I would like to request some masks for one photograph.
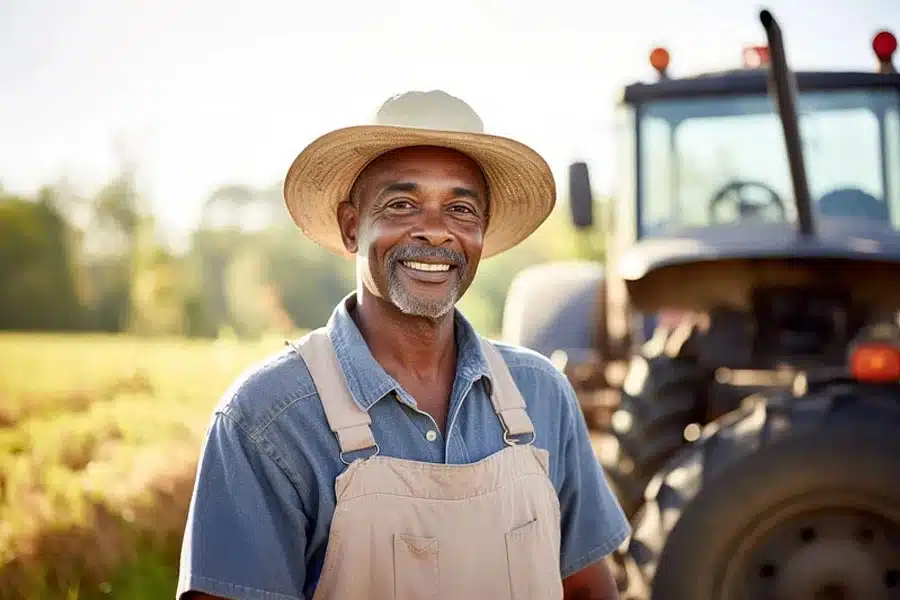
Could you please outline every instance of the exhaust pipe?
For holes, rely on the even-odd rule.
[[[815,233],[811,201],[805,167],[796,106],[796,78],[788,67],[781,29],[771,12],[763,9],[760,13],[760,19],[767,36],[771,62],[770,83],[782,125],[797,211],[799,231],[802,237],[813,237]]]

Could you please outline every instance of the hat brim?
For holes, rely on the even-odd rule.
[[[546,161],[528,146],[510,139],[495,135],[374,125],[365,125],[344,128],[325,134],[314,141],[299,154],[290,167],[284,183],[284,197],[288,211],[296,225],[312,240],[329,251],[347,258],[353,256],[344,248],[337,219],[337,206],[348,198],[353,184],[360,173],[372,160],[391,150],[413,146],[437,146],[456,150],[469,156],[481,167],[486,179],[491,203],[489,224],[485,233],[482,256],[486,258],[512,248],[533,233],[547,218],[555,205],[556,191],[553,175]]]

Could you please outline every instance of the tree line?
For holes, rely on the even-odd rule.
[[[253,338],[268,332],[315,328],[325,323],[336,302],[355,286],[354,262],[332,255],[304,237],[292,223],[283,204],[280,181],[264,189],[230,183],[212,191],[205,200],[200,221],[192,233],[187,251],[177,253],[161,242],[160,226],[137,187],[133,171],[124,170],[95,193],[83,198],[61,185],[48,185],[30,197],[0,192],[0,330],[96,332],[198,337],[216,337],[226,334]],[[503,255],[483,261],[474,284],[458,306],[483,333],[499,332],[507,288],[518,271],[534,263],[588,255],[598,257],[597,243],[587,245],[571,229],[562,205],[532,237]]]

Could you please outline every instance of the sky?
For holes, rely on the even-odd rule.
[[[655,78],[647,57],[654,46],[663,45],[670,51],[672,76],[739,66],[743,45],[765,43],[757,11],[769,7],[782,25],[792,68],[875,70],[870,39],[882,27],[900,34],[900,3],[896,0],[772,0],[767,4],[745,0],[611,1],[587,0],[456,0],[442,3],[417,0],[343,1],[307,0],[0,0],[0,185],[13,192],[28,193],[63,176],[88,193],[114,174],[122,152],[137,164],[141,189],[152,203],[163,227],[177,239],[196,225],[202,201],[215,186],[228,183],[268,186],[282,179],[293,158],[309,141],[333,128],[366,122],[388,96],[412,89],[443,89],[468,101],[482,117],[489,132],[513,137],[534,147],[549,161],[564,194],[566,166],[573,160],[588,160],[598,190],[610,190],[616,166],[612,135],[616,99],[625,83]]]

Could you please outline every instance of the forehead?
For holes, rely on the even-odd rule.
[[[482,170],[472,158],[461,152],[449,148],[422,146],[394,150],[380,156],[367,165],[358,178],[357,183],[376,184],[394,180],[414,178],[427,178],[431,180],[444,180],[458,184],[463,184],[473,187],[475,191],[486,192],[486,184]]]

